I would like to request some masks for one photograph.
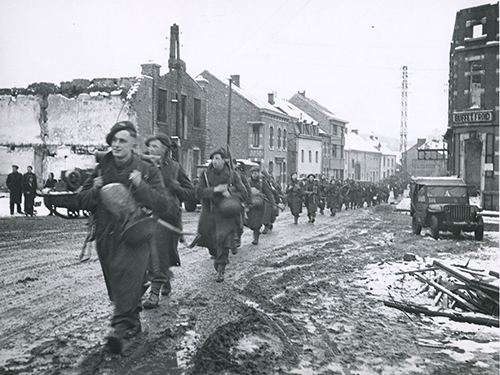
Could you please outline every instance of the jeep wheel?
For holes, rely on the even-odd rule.
[[[482,218],[479,218],[478,223],[478,225],[475,230],[474,234],[475,240],[480,241],[482,241],[484,236],[484,223]]]
[[[439,237],[439,219],[435,216],[431,216],[430,223],[431,234],[433,238],[437,240]]]
[[[414,216],[412,219],[412,228],[413,234],[418,235],[421,233],[422,227],[417,218]]]

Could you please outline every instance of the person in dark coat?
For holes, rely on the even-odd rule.
[[[246,212],[248,211],[249,199],[251,195],[250,192],[250,187],[243,163],[233,159],[233,168],[234,172],[238,174],[245,189],[246,193],[247,199],[242,205],[242,209],[240,214],[238,218],[238,229],[234,241],[234,246],[232,250],[233,254],[237,254],[237,250],[241,245],[241,239],[244,229],[245,222],[246,218]]]
[[[266,208],[266,215],[265,227],[261,234],[267,234],[273,229],[273,225],[279,215],[279,208],[278,204],[280,203],[280,189],[273,176],[263,169],[261,178],[264,184],[266,184],[269,191],[271,191],[273,199],[272,200],[268,200],[268,204]]]
[[[44,189],[48,189],[49,191],[53,191],[57,182],[57,181],[54,177],[54,173],[50,172],[49,176],[44,185]],[[44,198],[44,202],[45,206],[49,209],[49,216],[53,216],[55,213],[55,208],[53,205],[49,204],[49,200],[46,198]]]
[[[330,216],[335,216],[336,214],[339,203],[339,196],[340,192],[338,187],[333,179],[332,179],[328,185],[326,189],[326,206],[330,211]]]
[[[308,218],[310,223],[315,223],[316,212],[318,207],[318,186],[315,180],[314,174],[308,174],[307,181],[304,188],[304,201],[307,211]]]
[[[222,148],[210,154],[211,162],[207,170],[202,173],[197,190],[197,194],[201,201],[202,207],[198,225],[198,232],[199,236],[198,245],[208,248],[210,253],[214,258],[214,266],[217,272],[216,282],[223,282],[225,270],[228,260],[229,250],[234,248],[234,241],[239,225],[238,218],[241,213],[241,203],[247,200],[247,193],[238,174],[233,171],[226,161],[226,152]]]
[[[112,352],[117,353],[121,352],[123,340],[130,339],[138,334],[141,330],[140,316],[141,300],[144,290],[145,276],[151,249],[151,238],[144,227],[136,229],[135,234],[145,237],[135,242],[127,241],[127,218],[112,212],[106,194],[110,187],[123,187],[131,196],[132,203],[138,206],[142,212],[150,212],[173,224],[177,221],[179,208],[178,203],[165,188],[159,170],[152,164],[142,160],[133,151],[137,141],[137,133],[133,124],[127,120],[114,124],[105,140],[113,148],[101,160],[91,176],[84,184],[81,191],[76,196],[78,208],[94,211],[95,223],[96,249],[100,261],[109,297],[114,306],[111,323],[112,329],[106,341]],[[113,194],[116,199],[124,197]],[[154,227],[149,232],[154,233]],[[128,208],[131,204],[123,205]]]
[[[36,194],[37,186],[37,180],[36,176],[32,171],[32,167],[28,165],[27,172],[23,176],[22,184],[22,188],[24,197],[24,211],[26,216],[31,215],[29,216],[34,216],[34,202]]]
[[[154,308],[158,306],[160,290],[163,295],[169,295],[171,291],[171,271],[168,269],[173,266],[180,266],[180,261],[178,250],[179,235],[169,230],[158,224],[155,240],[155,245],[150,259],[149,274],[151,281],[151,287],[149,296],[143,305],[146,308]],[[181,203],[189,200],[193,200],[195,194],[193,185],[180,164],[170,157],[170,153],[172,145],[169,137],[161,134],[149,138],[145,143],[148,148],[148,156],[160,170],[165,187],[171,194],[180,208]],[[179,216],[175,226],[182,228],[181,210],[179,210]]]
[[[326,198],[328,186],[328,181],[327,181],[325,176],[321,174],[318,184],[318,207],[320,210],[320,214],[324,216],[324,211],[326,204]]]
[[[251,195],[249,207],[248,218],[246,224],[253,232],[253,239],[252,244],[257,245],[259,240],[260,232],[261,227],[266,224],[266,219],[265,215],[269,210],[266,211],[266,206],[270,207],[273,201],[274,203],[274,196],[268,184],[261,178],[259,166],[251,169],[251,177],[249,182],[251,191]]]
[[[291,178],[286,190],[287,199],[287,203],[294,218],[294,224],[298,224],[298,218],[302,212],[303,198],[303,187],[302,183],[298,179],[297,172],[291,173]]]
[[[10,193],[9,195],[10,213],[12,216],[14,213],[14,207],[17,206],[17,213],[22,214],[21,205],[22,194],[23,178],[22,174],[18,172],[19,167],[16,165],[12,165],[12,171],[7,177],[6,184],[8,188]]]

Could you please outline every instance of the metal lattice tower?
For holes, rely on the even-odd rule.
[[[403,66],[402,69],[401,105],[401,115],[400,138],[400,149],[402,169],[403,171],[407,171],[407,162],[406,158],[407,144],[407,113],[408,75],[408,71],[407,66]]]

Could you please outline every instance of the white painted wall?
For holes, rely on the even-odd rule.
[[[315,140],[300,138],[298,138],[297,143],[297,171],[299,176],[303,175],[307,175],[311,173],[316,174],[321,174],[322,158],[322,144],[321,140]],[[312,153],[312,160],[313,161],[309,162],[309,151],[313,152]],[[304,150],[304,162],[301,160],[302,150]],[[316,164],[315,153],[318,152],[318,161]]]

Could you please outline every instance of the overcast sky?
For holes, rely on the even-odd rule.
[[[134,76],[140,74],[140,63],[152,61],[162,64],[162,74],[167,68],[170,25],[178,23],[181,34],[181,58],[186,62],[188,71],[193,77],[205,69],[223,78],[228,78],[230,74],[241,74],[241,87],[265,100],[268,92],[275,91],[279,97],[290,98],[295,92],[306,90],[306,95],[316,100],[350,123],[349,127],[399,139],[401,98],[401,67],[407,64],[409,71],[408,125],[408,140],[435,134],[444,134],[447,124],[447,90],[449,49],[456,12],[460,9],[480,5],[488,2],[475,0],[362,0],[358,1],[322,0],[199,0],[195,1],[137,0],[0,0],[0,87],[24,87],[33,82],[58,82],[79,78]]]

